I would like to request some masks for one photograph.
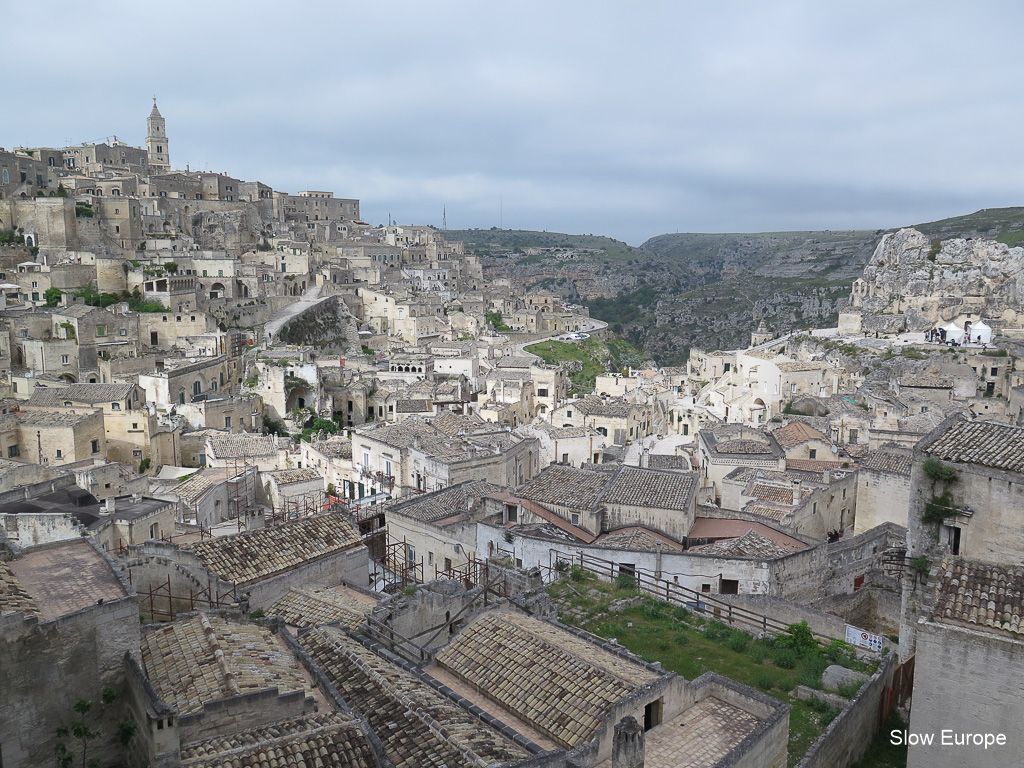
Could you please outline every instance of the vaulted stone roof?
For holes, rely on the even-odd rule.
[[[482,480],[476,480],[457,484],[436,492],[415,496],[392,506],[388,513],[431,523],[454,517],[464,517],[482,496],[501,491],[500,487]]]

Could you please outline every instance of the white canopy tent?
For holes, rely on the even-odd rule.
[[[956,325],[956,324],[952,322],[946,326],[941,330],[945,330],[945,338],[947,342],[952,341],[958,342],[958,343],[963,341],[965,334],[964,330]]]
[[[980,320],[971,326],[970,333],[971,341],[983,344],[990,344],[992,337],[992,328],[982,320]]]

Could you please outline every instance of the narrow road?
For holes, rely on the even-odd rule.
[[[266,334],[275,337],[280,329],[291,319],[298,314],[312,306],[330,297],[320,297],[322,286],[317,285],[307,290],[296,302],[289,305],[274,315],[267,323],[264,330]]]

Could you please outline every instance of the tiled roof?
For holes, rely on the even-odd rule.
[[[210,477],[203,473],[198,473],[193,475],[184,482],[170,489],[170,493],[176,494],[183,500],[188,503],[193,503],[204,496],[214,485]]]
[[[378,764],[371,748],[354,717],[339,713],[313,715],[254,728],[224,737],[219,737],[191,743],[182,748],[180,753],[182,768],[277,768],[281,766],[336,766],[340,768],[376,768]]]
[[[122,401],[131,396],[135,385],[130,383],[115,383],[99,384],[83,383],[60,387],[37,387],[33,392],[28,405],[60,406],[67,401],[78,403],[102,403]]]
[[[420,399],[398,399],[395,405],[395,411],[398,413],[429,413],[432,409],[432,405],[430,400]]]
[[[439,491],[413,497],[409,500],[396,504],[389,510],[389,514],[394,514],[426,522],[434,522],[448,518],[465,516],[480,497],[499,491],[500,487],[484,481],[478,480],[464,482]]]
[[[786,522],[793,514],[793,510],[792,506],[787,507],[783,506],[773,506],[768,504],[755,502],[750,502],[744,506],[742,511],[762,517],[777,523]]]
[[[607,399],[591,395],[562,407],[577,408],[582,414],[608,417],[621,418],[629,416],[639,406],[626,402],[619,398],[611,398]]]
[[[775,558],[789,554],[790,550],[774,542],[757,532],[751,529],[738,538],[697,547],[692,549],[703,554],[710,554],[728,557],[756,557]]]
[[[277,485],[284,485],[315,480],[322,480],[321,475],[315,470],[307,468],[300,469],[285,469],[263,473],[273,478]]]
[[[673,455],[653,454],[649,454],[647,458],[648,468],[652,469],[679,470],[688,471],[692,469],[689,458],[683,454]]]
[[[733,439],[717,443],[716,449],[719,453],[732,454],[768,454],[772,453],[770,445],[755,440],[745,439]]]
[[[808,548],[807,544],[765,524],[732,518],[719,518],[697,517],[688,535],[695,539],[714,539],[737,538],[752,529],[779,545],[784,547],[790,552],[800,551]]]
[[[20,613],[32,615],[38,615],[38,610],[35,602],[23,587],[15,574],[5,562],[0,559],[0,615],[11,613]]]
[[[599,537],[594,543],[601,546],[627,550],[642,551],[654,551],[659,548],[666,549],[682,549],[683,545],[665,536],[641,527],[630,527],[610,532]]]
[[[326,456],[333,458],[348,459],[352,459],[352,441],[343,437],[332,437],[321,441],[315,440],[310,443],[311,447]]]
[[[1024,472],[1024,428],[991,422],[973,421],[957,421],[932,440],[921,445],[924,452],[936,458],[954,462],[976,464],[1016,472]]]
[[[205,702],[274,687],[282,692],[310,689],[300,666],[290,651],[276,639],[270,631],[256,625],[230,622],[218,616],[202,613],[192,618],[164,625],[143,635],[141,646],[143,662],[148,678],[159,696],[183,715],[199,712]]]
[[[658,676],[640,664],[615,655],[552,624],[519,614],[492,611],[466,628],[435,657],[437,663],[562,746],[572,748],[590,739],[612,705]]]
[[[744,492],[748,495],[763,501],[770,502],[775,504],[792,505],[794,499],[792,487],[784,486],[776,486],[763,483],[754,483],[752,488]],[[801,496],[804,497],[810,492],[809,489],[801,489]]]
[[[340,631],[320,626],[301,637],[299,642],[321,668],[351,709],[366,719],[381,740],[388,757],[397,768],[412,768],[473,765],[485,766],[524,759],[527,753],[422,681],[380,657]]]
[[[601,500],[608,504],[619,504],[627,506],[669,509],[684,511],[690,510],[697,483],[697,473],[668,472],[624,466],[611,482]]]
[[[349,521],[339,513],[329,513],[234,535],[202,541],[188,546],[210,571],[238,586],[245,586],[326,555],[349,549],[361,543],[360,535]]]
[[[912,452],[908,449],[904,450],[885,448],[868,452],[866,456],[860,465],[863,470],[910,476],[912,463]]]
[[[790,448],[805,442],[812,440],[816,440],[830,442],[824,434],[802,422],[796,420],[782,428],[775,430],[772,434],[783,448]]]
[[[353,630],[362,622],[364,617],[372,609],[371,605],[357,600],[341,590],[324,587],[311,586],[291,589],[267,610],[267,615],[278,616],[284,619],[288,624],[299,627],[308,627],[331,623],[338,623]]]
[[[820,474],[828,470],[838,470],[842,468],[842,463],[838,461],[786,459],[786,466],[787,470],[791,470],[816,473]]]
[[[1022,620],[1024,613],[1024,567],[993,565],[950,557],[942,562],[940,574],[941,580],[937,589],[937,599],[932,615],[934,620],[964,623],[990,629],[1008,632],[1020,636],[1024,635]]]
[[[542,503],[550,503],[580,509],[591,509],[598,501],[609,479],[607,474],[559,465],[551,465],[542,471],[539,476],[527,484],[518,494],[522,497]]]
[[[219,459],[265,456],[277,456],[277,439],[272,435],[231,434],[210,437],[209,442],[215,457]]]

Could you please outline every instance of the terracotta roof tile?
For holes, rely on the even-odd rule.
[[[1024,472],[1024,428],[992,422],[974,421],[960,421],[954,423],[928,443],[921,446],[925,453],[945,461],[975,464],[1017,472]]]
[[[340,768],[376,768],[377,763],[372,750],[354,717],[339,713],[329,713],[309,716],[258,727],[224,737],[218,737],[191,743],[182,748],[180,755],[183,768],[277,768],[281,766],[314,766],[323,764]]]
[[[949,557],[942,563],[936,603],[931,617],[936,620],[975,625],[980,628],[1007,632],[1019,636],[1024,636],[1024,625],[1021,620],[1024,615],[1024,567],[995,565]]]
[[[350,521],[340,513],[329,513],[226,537],[214,538],[188,546],[210,571],[238,586],[246,586],[274,574],[279,573],[326,555],[352,548],[361,544],[361,537]]]
[[[519,614],[490,612],[465,629],[434,658],[437,663],[562,746],[572,748],[590,739],[612,705],[658,676],[640,664],[615,655],[552,624]]]
[[[268,615],[282,617],[288,624],[299,627],[310,627],[322,624],[337,623],[349,629],[354,629],[361,624],[364,618],[371,610],[372,606],[354,599],[341,590],[324,587],[309,587],[293,588],[270,607],[267,611]]]
[[[366,719],[381,740],[387,755],[397,768],[412,768],[473,765],[483,766],[525,759],[527,753],[426,683],[385,660],[342,632],[326,627],[319,627],[302,636],[300,643],[325,673],[350,708]]]

